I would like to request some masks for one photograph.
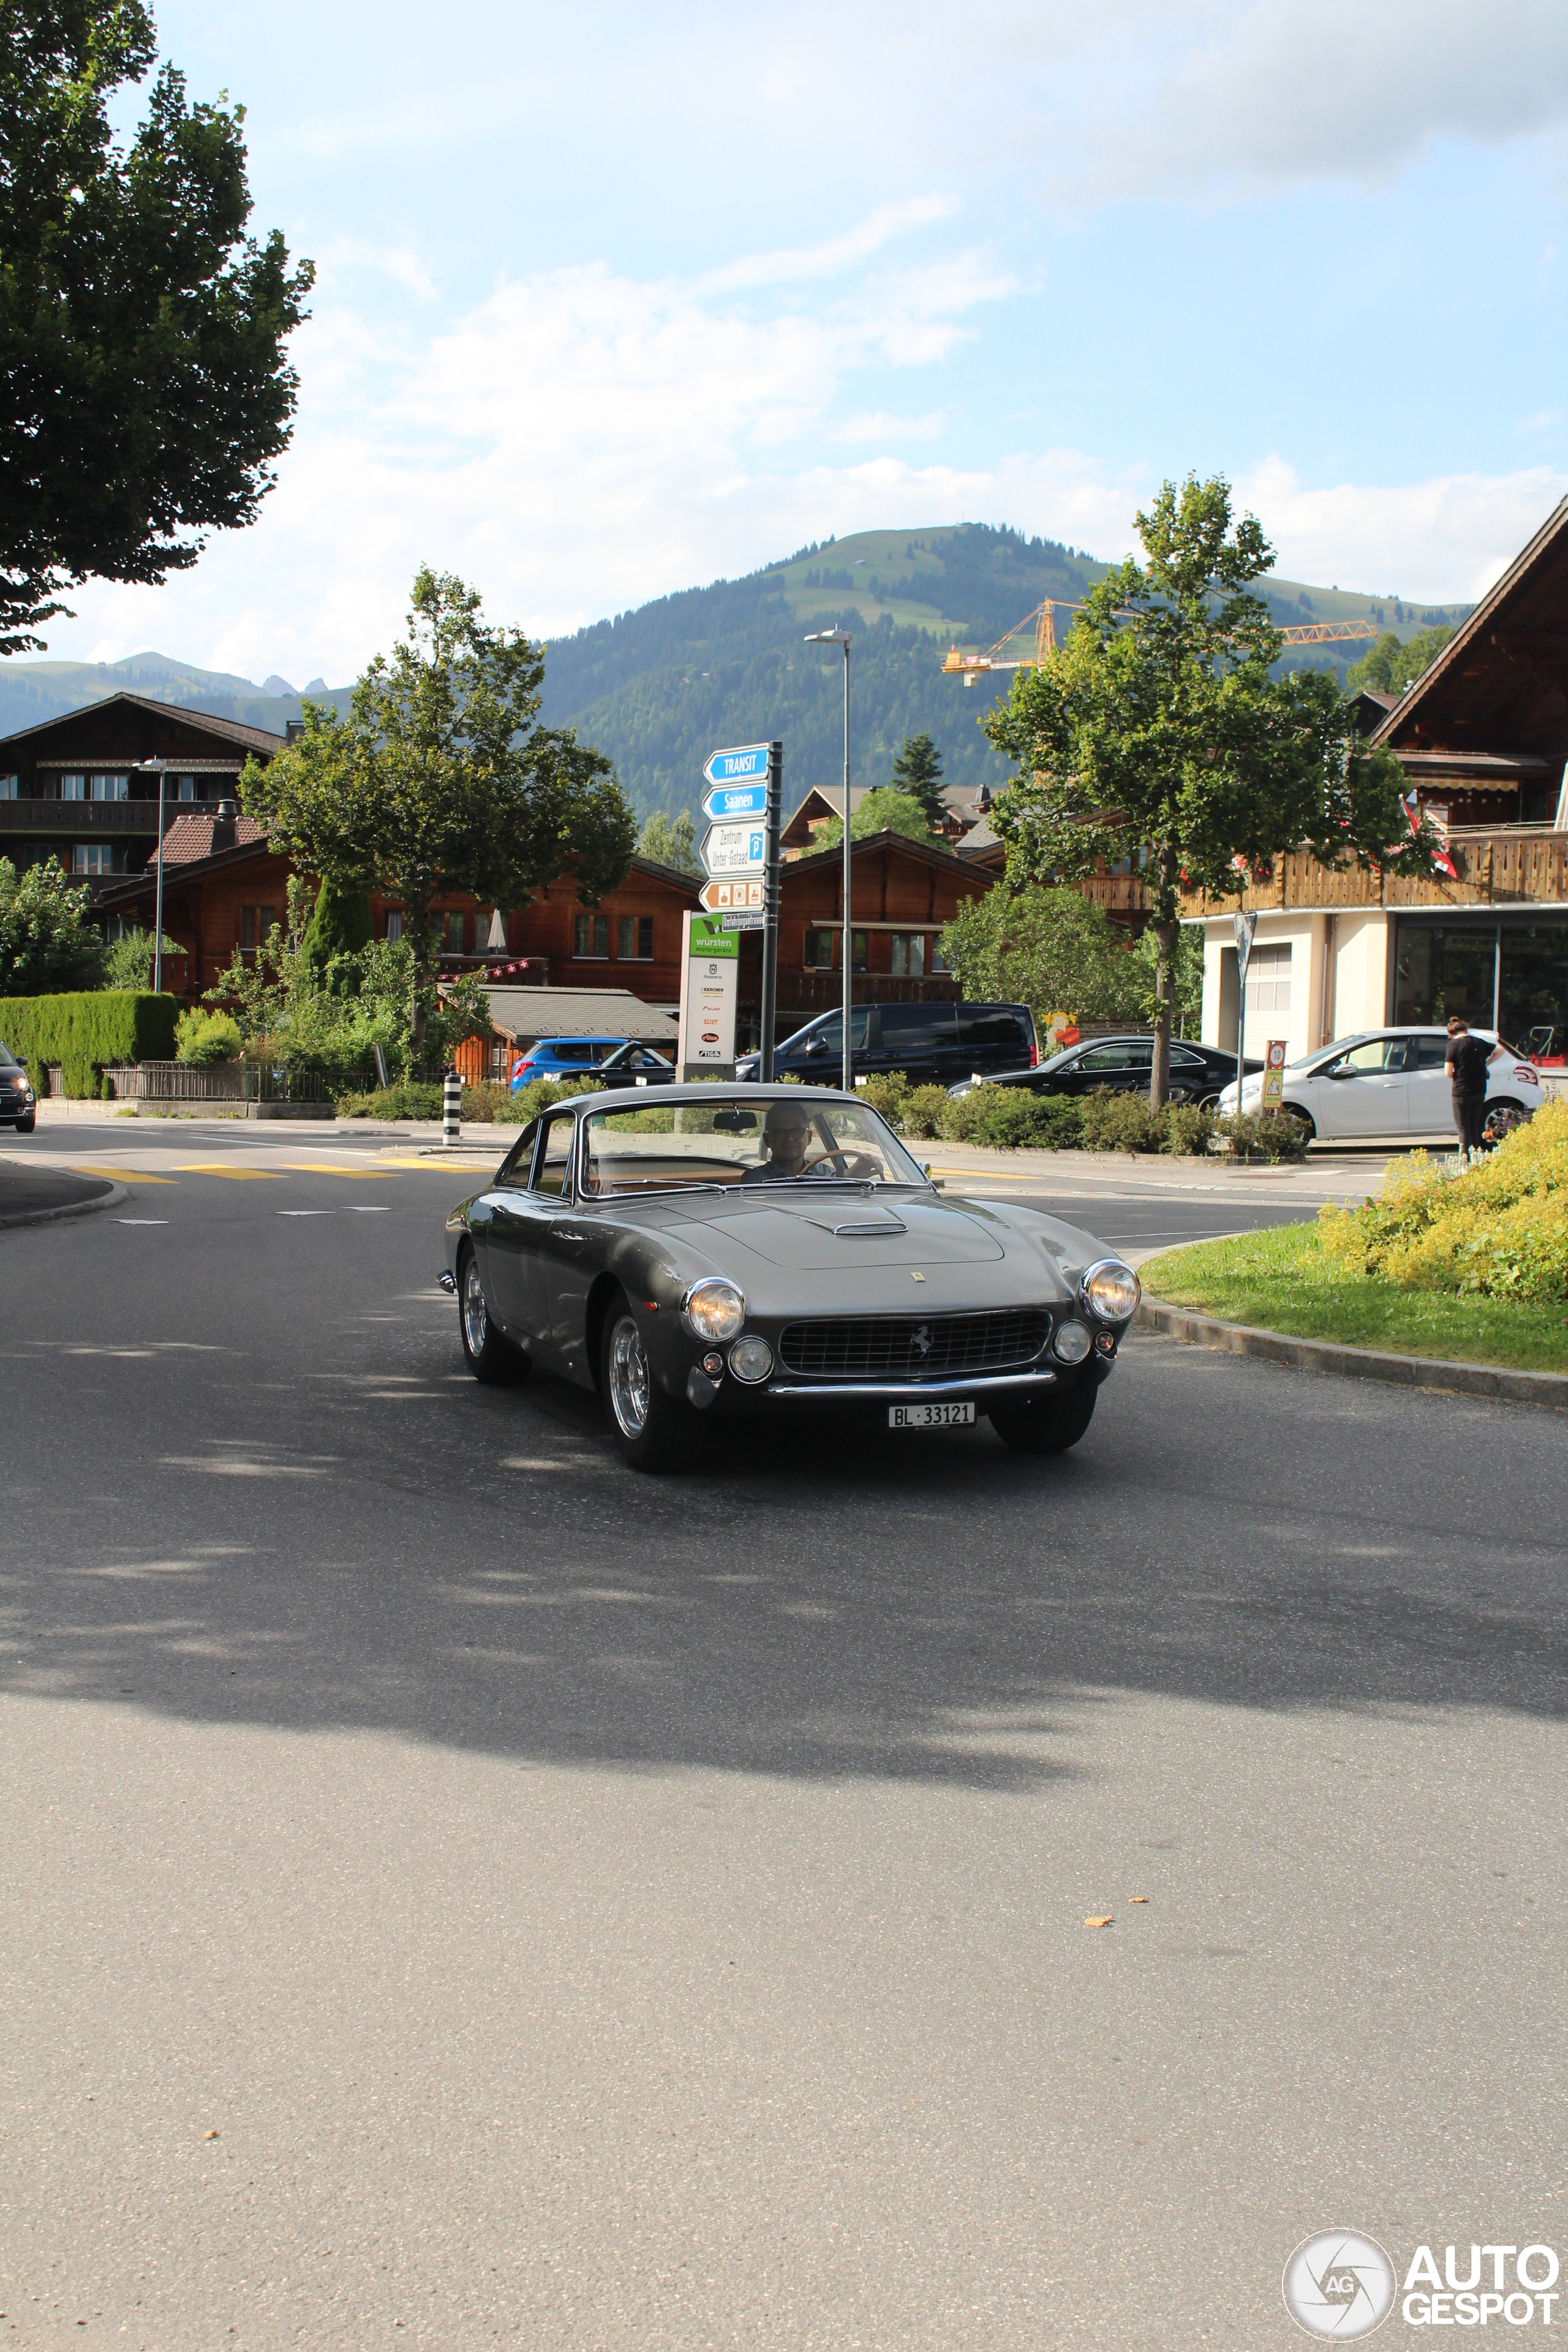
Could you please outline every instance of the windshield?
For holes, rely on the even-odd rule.
[[[0,1067],[15,1067],[18,1066],[13,1055],[4,1043],[0,1043]]]
[[[759,1104],[753,1087],[741,1096],[717,1095],[714,1101],[591,1113],[585,1120],[584,1181],[586,1193],[599,1196],[677,1189],[696,1185],[751,1186],[823,1182],[923,1184],[929,1181],[877,1114],[865,1105],[815,1102],[793,1094]]]

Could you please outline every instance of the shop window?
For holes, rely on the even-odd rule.
[[[653,919],[651,916],[633,916],[624,915],[618,918],[618,960],[651,960],[653,956]]]
[[[1395,934],[1394,1016],[1396,1025],[1441,1025],[1456,1015],[1479,1025],[1491,1026],[1494,1019],[1498,932],[1495,922],[1459,924],[1419,924],[1401,922]]]
[[[1562,1067],[1568,1059],[1568,919],[1528,924],[1503,923],[1500,931],[1500,997],[1499,1028],[1503,1037],[1543,1064]]]
[[[578,914],[574,920],[574,956],[581,960],[607,960],[609,953],[609,918],[603,914]]]
[[[1246,1004],[1247,1014],[1289,1013],[1290,1006],[1290,980],[1291,943],[1255,943],[1247,967]]]
[[[79,875],[100,876],[124,872],[124,849],[122,845],[104,843],[75,844],[72,856],[72,870]]]

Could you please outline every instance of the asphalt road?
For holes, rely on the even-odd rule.
[[[732,1444],[695,1477],[648,1482],[621,1468],[589,1400],[551,1383],[483,1391],[463,1375],[453,1307],[431,1281],[456,1171],[339,1146],[218,1144],[206,1133],[114,1212],[4,1235],[5,1636],[0,1717],[4,2130],[0,2342],[108,2341],[164,2352],[384,2346],[1026,2352],[1060,2345],[1254,2347],[1300,2342],[1279,2295],[1286,2255],[1320,2228],[1371,2231],[1404,2267],[1416,2243],[1563,2242],[1563,1431],[1552,1414],[1331,1381],[1135,1337],[1073,1455],[1027,1463],[976,1430],[852,1446],[829,1430],[766,1456]],[[1093,1208],[1107,1241],[1218,1212],[1133,1194]]]

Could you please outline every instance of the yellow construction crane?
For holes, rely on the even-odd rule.
[[[953,644],[943,659],[942,671],[963,675],[966,687],[977,686],[982,674],[1041,667],[1056,649],[1055,612],[1081,610],[1079,604],[1047,598],[984,654],[964,655]],[[1278,632],[1286,645],[1371,642],[1380,634],[1381,625],[1371,620],[1311,623],[1284,626]],[[1009,655],[1006,649],[1033,625],[1035,628],[1035,649],[1032,654]]]

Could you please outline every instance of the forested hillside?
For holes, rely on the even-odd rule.
[[[1009,773],[975,723],[1007,684],[1006,673],[970,688],[941,667],[948,645],[984,652],[1047,596],[1069,606],[1107,568],[1083,551],[1007,530],[970,525],[869,533],[809,547],[752,575],[669,595],[549,645],[543,715],[550,725],[569,725],[610,757],[638,813],[696,807],[704,757],[716,746],[782,736],[785,746],[785,804],[793,806],[812,784],[837,782],[842,763],[841,656],[802,643],[806,629],[840,625],[853,631],[851,753],[856,782],[884,784],[905,736],[928,732],[940,747],[950,782],[1001,786]],[[9,733],[122,688],[278,730],[300,710],[299,697],[279,678],[264,683],[195,670],[150,653],[111,666],[0,661],[0,733]],[[1279,624],[1367,618],[1364,643],[1292,650],[1291,660],[1345,672],[1384,630],[1405,639],[1434,625],[1457,623],[1467,607],[1413,607],[1384,598],[1270,580],[1264,590]],[[315,684],[317,696],[346,707],[349,689]],[[1032,651],[1032,628],[1015,649]]]

